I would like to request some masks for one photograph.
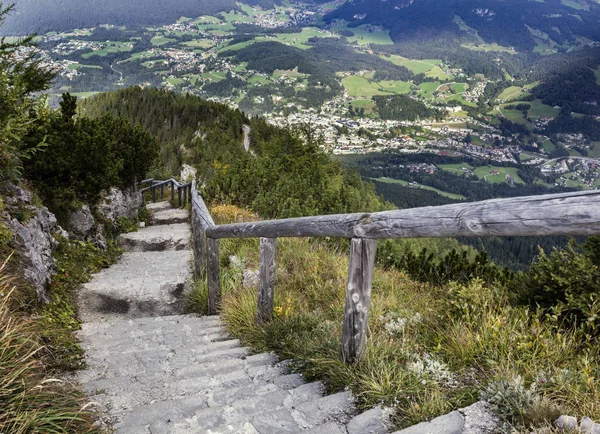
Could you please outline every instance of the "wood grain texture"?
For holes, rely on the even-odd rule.
[[[313,236],[318,237],[373,238],[393,238],[497,236],[564,235],[600,235],[600,190],[589,191],[493,200],[372,213],[332,215],[221,225],[207,230],[208,238],[302,237]]]
[[[376,240],[370,239],[355,239],[351,240],[351,247],[349,269],[342,336],[341,359],[347,363],[353,363],[359,360],[363,354],[366,347],[369,309],[376,248]]]
[[[221,300],[220,275],[219,262],[219,239],[207,239],[207,263],[208,285],[208,314],[213,315],[218,314],[220,308]]]
[[[199,193],[194,189],[192,189],[191,200],[192,204],[192,208],[196,209],[200,218],[200,222],[203,226],[204,230],[206,230],[210,227],[214,227],[215,225],[214,221],[205,203]]]
[[[194,277],[203,277],[206,273],[206,257],[205,236],[205,232],[197,209],[192,208],[192,231],[194,255]]]
[[[276,274],[276,248],[277,238],[260,238],[260,257],[259,280],[257,318],[257,323],[265,323],[270,321],[273,315],[274,299],[274,290]]]

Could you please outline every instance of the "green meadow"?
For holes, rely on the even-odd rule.
[[[464,195],[455,194],[446,192],[433,187],[428,186],[419,184],[413,188],[421,188],[427,190],[433,191],[441,195],[452,199],[461,200],[465,199]],[[394,184],[399,184],[405,186],[409,186],[409,183],[407,181],[388,178],[382,177],[384,178],[370,178],[376,181],[385,183]]]

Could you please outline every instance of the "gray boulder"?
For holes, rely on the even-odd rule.
[[[8,220],[7,225],[13,233],[12,244],[20,261],[20,268],[26,280],[30,282],[36,290],[39,300],[49,302],[45,290],[46,285],[51,279],[56,270],[56,264],[51,254],[58,244],[51,234],[61,228],[57,224],[56,217],[45,208],[40,208],[36,215],[23,224],[16,219]]]
[[[123,191],[113,187],[107,192],[103,193],[102,198],[97,207],[97,212],[106,220],[110,222],[116,222],[119,218],[124,217],[131,219],[135,219],[143,205],[143,199],[142,194],[134,190],[127,190]]]
[[[68,227],[69,231],[75,238],[84,239],[88,237],[92,231],[95,224],[95,220],[88,205],[83,205],[80,209],[72,213],[69,219]]]
[[[243,287],[245,288],[254,287],[258,287],[259,279],[259,270],[252,270],[248,269],[243,272]]]

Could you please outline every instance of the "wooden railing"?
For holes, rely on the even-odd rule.
[[[156,202],[157,189],[160,188],[160,195],[161,199],[164,199],[164,190],[165,186],[170,185],[171,191],[170,190],[171,197],[171,201],[175,201],[175,188],[177,191],[177,201],[178,207],[184,206],[188,203],[188,199],[191,203],[191,198],[192,182],[188,183],[182,183],[172,178],[164,181],[159,181],[152,179],[147,179],[140,182],[137,184],[139,185],[147,183],[151,183],[150,186],[140,189],[139,192],[143,194],[146,191],[151,190],[152,197],[152,201]]]
[[[351,239],[349,271],[346,293],[342,339],[341,358],[349,364],[360,358],[365,349],[369,309],[377,239],[389,238],[495,236],[560,235],[600,235],[600,191],[594,191],[489,200],[478,202],[371,213],[330,215],[221,225],[215,225],[208,209],[193,182],[191,190],[193,239],[194,243],[194,271],[196,276],[208,276],[208,307],[210,315],[218,313],[220,303],[219,238],[260,238],[260,254],[257,322],[267,322],[272,318],[275,281],[277,237],[342,237]]]

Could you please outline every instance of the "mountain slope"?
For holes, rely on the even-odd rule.
[[[450,34],[477,42],[482,40],[488,43],[494,43],[523,50],[533,50],[541,39],[560,45],[573,43],[582,38],[594,41],[600,40],[600,6],[596,3],[586,0],[568,2],[569,6],[557,0],[547,0],[543,2],[534,2],[523,0],[506,2],[498,0],[350,0],[325,18],[329,21],[339,18],[350,21],[352,25],[371,24],[383,25],[390,28],[390,35],[395,42],[401,41],[437,37],[443,34]]]
[[[6,35],[23,35],[33,32],[44,33],[50,31],[62,31],[80,28],[87,28],[101,24],[124,25],[153,25],[173,22],[183,16],[190,17],[196,17],[202,15],[210,15],[235,8],[235,0],[179,0],[167,2],[156,0],[141,0],[133,2],[114,0],[15,0],[15,11],[6,18],[6,22],[2,27],[2,33]]]

